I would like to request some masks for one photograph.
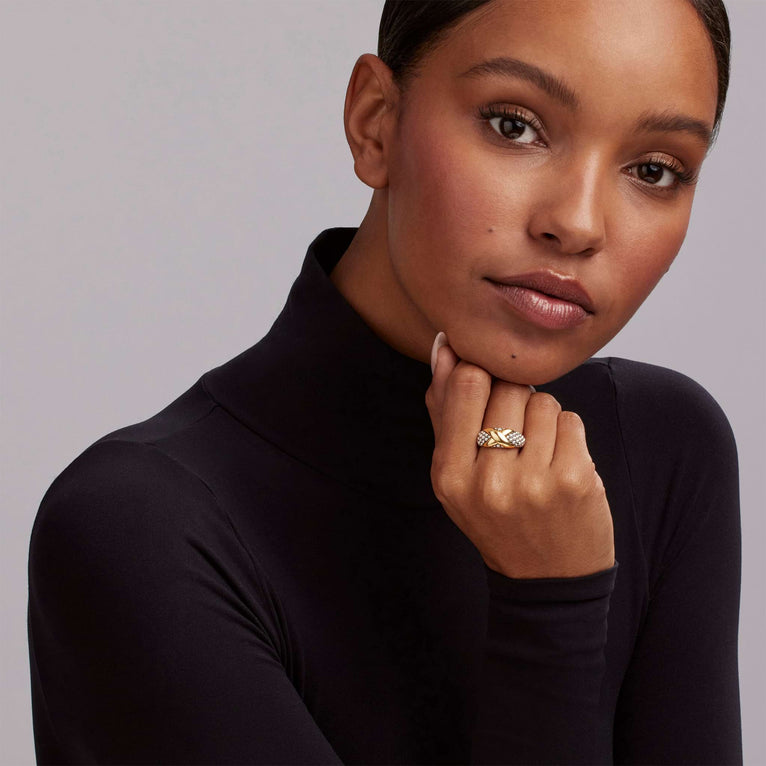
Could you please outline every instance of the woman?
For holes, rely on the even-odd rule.
[[[476,0],[450,3],[386,2],[378,54],[359,57],[349,83],[343,118],[357,176],[375,191],[360,228],[324,230],[312,244],[282,313],[264,340],[213,371],[156,416],[101,438],[59,475],[42,502],[32,539],[30,559],[30,638],[36,743],[39,762],[266,763],[741,763],[737,657],[740,539],[735,445],[725,416],[705,391],[679,373],[626,360],[590,358],[623,326],[669,267],[686,232],[696,177],[720,120],[728,77],[728,24],[718,0],[643,0],[639,3]]]

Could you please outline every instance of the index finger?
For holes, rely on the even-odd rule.
[[[440,337],[438,335],[432,351],[432,359],[433,375],[431,384],[426,393],[426,403],[431,420],[436,440],[438,441],[440,434],[446,382],[454,368],[459,362],[459,358],[448,344],[445,337],[441,339],[441,344],[437,346]]]
[[[477,457],[477,435],[482,428],[487,404],[491,392],[492,378],[486,370],[474,364],[461,360],[450,373],[445,383],[441,419],[441,426],[435,449],[439,454],[442,467],[459,472],[468,472],[472,470]]]

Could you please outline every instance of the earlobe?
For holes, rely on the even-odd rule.
[[[373,54],[363,54],[356,62],[347,89],[344,110],[344,123],[346,136],[354,159],[354,171],[362,182],[374,189],[385,188],[388,184],[389,131],[385,130],[391,117],[395,118],[395,87],[391,71],[383,61]]]

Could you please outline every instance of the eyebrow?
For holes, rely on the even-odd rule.
[[[498,75],[527,80],[539,88],[571,110],[576,110],[579,106],[579,100],[573,90],[564,82],[550,73],[532,64],[508,57],[499,57],[479,62],[460,74],[459,77],[476,78],[489,75]]]
[[[635,127],[636,132],[645,131],[676,132],[685,132],[694,136],[706,147],[710,146],[712,139],[712,130],[704,121],[685,115],[674,114],[666,111],[659,113],[643,113],[639,118]]]
[[[574,90],[562,80],[538,66],[517,59],[506,57],[497,57],[476,63],[459,75],[460,78],[478,78],[486,76],[496,75],[525,80],[533,84],[572,111],[578,110],[580,102]],[[667,111],[658,113],[644,112],[638,119],[634,128],[635,132],[685,132],[695,137],[706,147],[710,146],[712,139],[712,129],[702,120],[684,114],[674,114]]]

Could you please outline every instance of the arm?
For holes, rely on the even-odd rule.
[[[140,444],[109,442],[96,444],[63,473],[44,497],[31,540],[29,623],[36,746],[39,763],[340,763],[288,677],[279,654],[286,650],[270,606],[268,586],[204,483],[157,449]]]
[[[674,390],[660,395],[665,405],[649,401],[621,378],[617,369],[616,385],[626,445],[641,444],[650,428],[661,428],[653,440],[659,454],[635,449],[627,453],[639,508],[643,508],[645,548],[649,551],[649,605],[618,700],[614,736],[615,763],[690,764],[742,764],[742,754],[738,668],[738,631],[741,567],[741,539],[736,448],[731,429],[719,407],[703,389],[680,375],[670,381]],[[655,405],[667,408],[656,416],[631,419],[627,413],[651,410]]]
[[[438,337],[434,344],[434,378],[425,397],[436,436],[431,476],[435,494],[447,514],[478,550],[485,562],[490,597],[483,673],[478,691],[478,716],[472,730],[472,763],[593,763],[597,756],[597,734],[600,690],[604,672],[608,609],[616,574],[613,525],[605,489],[588,451],[583,423],[574,412],[565,412],[552,396],[491,377],[485,369],[462,361]],[[527,441],[520,450],[480,449],[475,438],[480,429],[491,423],[523,429]]]
[[[490,598],[485,661],[479,693],[479,712],[473,731],[472,762],[486,764],[593,764],[596,760],[595,738],[598,721],[600,687],[604,671],[609,601],[619,566],[617,562],[612,568],[584,577],[527,580],[507,578],[487,567]]]

